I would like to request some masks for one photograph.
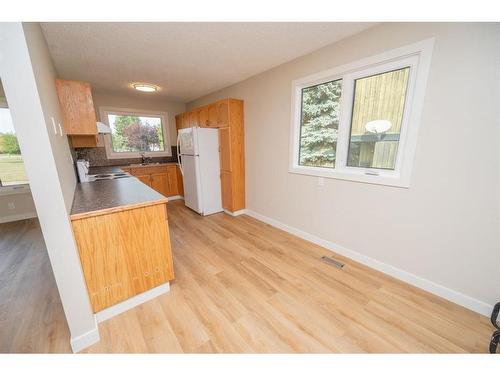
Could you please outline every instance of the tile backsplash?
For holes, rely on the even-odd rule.
[[[88,160],[90,162],[90,166],[94,167],[103,166],[120,166],[138,163],[140,163],[142,158],[119,159],[107,159],[105,147],[95,147],[93,148],[78,148],[72,149],[72,152],[74,160],[81,158]],[[152,162],[177,162],[177,150],[175,146],[172,146],[172,157],[154,157]]]

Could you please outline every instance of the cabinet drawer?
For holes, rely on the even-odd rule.
[[[132,167],[131,170],[131,174],[135,176],[141,175],[145,175],[157,173],[166,173],[167,171],[166,166],[152,166],[150,167]]]

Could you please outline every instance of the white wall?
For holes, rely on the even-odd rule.
[[[26,192],[6,195],[0,194],[0,223],[2,223],[36,217],[36,211],[34,203],[31,194],[29,190]],[[10,204],[13,204],[13,208],[11,208]]]
[[[98,333],[88,297],[68,214],[72,202],[76,180],[66,135],[54,134],[51,118],[54,117],[56,124],[61,120],[54,82],[55,74],[48,50],[40,28],[38,24],[0,23],[0,75],[9,105],[15,129],[17,133],[42,231],[70,331],[73,348],[77,350],[98,339]]]
[[[175,146],[176,144],[177,135],[174,116],[185,111],[185,104],[183,103],[167,101],[153,97],[149,94],[142,99],[135,96],[127,96],[110,93],[97,92],[93,91],[93,97],[94,105],[99,117],[99,107],[102,106],[116,107],[136,109],[167,112],[168,114],[169,136],[171,145]]]
[[[0,223],[2,223],[36,217],[36,211],[32,197],[29,188],[22,188],[23,192],[17,191],[15,194],[11,193],[6,193],[0,192]],[[4,108],[8,108],[8,104],[4,94],[3,87],[0,80],[0,107]],[[10,205],[13,204],[13,207]]]
[[[282,224],[296,229],[355,258],[485,314],[490,314],[491,305],[500,300],[500,284],[497,280],[500,269],[499,173],[500,169],[499,134],[500,24],[410,24],[383,24],[188,104],[188,109],[225,97],[233,97],[245,100],[245,136],[248,209]],[[287,173],[290,127],[291,81],[301,77],[425,39],[436,37],[410,189],[405,189],[330,179],[322,186],[317,186],[317,178]]]

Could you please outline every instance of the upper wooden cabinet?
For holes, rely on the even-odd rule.
[[[217,109],[217,126],[220,127],[225,127],[229,126],[229,99],[225,99],[220,101],[216,103]]]
[[[217,122],[218,115],[217,112],[217,106],[215,102],[214,104],[210,104],[207,108],[208,116],[208,122],[206,123],[206,127],[217,127],[218,120]]]
[[[175,116],[176,128],[179,129],[183,128],[183,114],[179,114]]]
[[[207,127],[209,122],[208,111],[208,107],[207,106],[200,108],[198,111],[198,122],[200,127]]]
[[[96,114],[92,97],[90,84],[85,82],[56,79],[56,87],[61,110],[63,118],[63,123],[65,131],[67,135],[80,135],[97,136]]]
[[[192,110],[194,111],[189,112],[189,127],[197,127],[199,126],[198,121],[198,111],[196,110]]]
[[[220,167],[221,171],[231,172],[231,148],[230,129],[229,127],[219,128],[219,139],[220,161]]]

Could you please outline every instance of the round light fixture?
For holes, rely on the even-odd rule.
[[[132,86],[135,89],[139,91],[146,92],[156,92],[158,89],[158,87],[154,85],[141,83],[133,83]]]
[[[365,127],[368,132],[378,134],[383,133],[390,129],[392,127],[392,123],[390,121],[386,120],[373,120],[375,121],[370,121],[366,123]]]

